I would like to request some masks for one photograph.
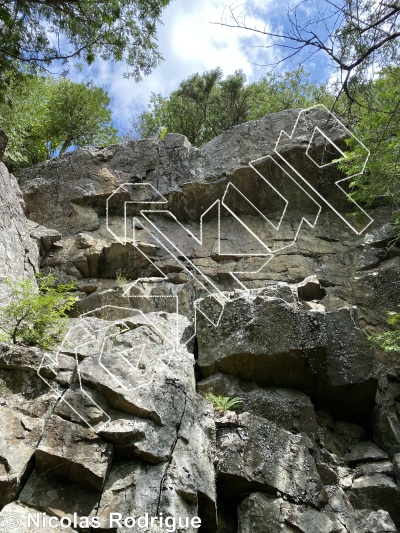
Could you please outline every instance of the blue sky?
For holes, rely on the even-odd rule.
[[[250,81],[255,81],[272,68],[267,65],[281,58],[278,48],[263,48],[267,42],[265,37],[244,30],[225,27],[211,23],[220,21],[229,14],[229,6],[234,7],[236,15],[246,9],[246,21],[249,26],[263,29],[267,20],[281,18],[285,24],[286,3],[276,0],[241,0],[234,3],[223,0],[173,0],[164,12],[158,34],[159,49],[166,60],[148,76],[138,83],[131,79],[124,78],[125,64],[98,60],[90,67],[84,67],[82,72],[71,72],[71,78],[75,81],[85,81],[92,80],[107,91],[111,98],[114,124],[120,131],[127,125],[130,119],[145,109],[152,91],[166,95],[176,88],[180,81],[194,73],[201,72],[220,66],[226,76],[241,68]],[[313,79],[326,78],[326,65],[322,62],[305,64],[306,69],[311,71]],[[299,61],[294,59],[293,69]]]

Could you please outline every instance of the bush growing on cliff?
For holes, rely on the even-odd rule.
[[[379,345],[383,349],[386,351],[400,351],[400,327],[396,329],[388,331],[382,334],[372,336],[371,339],[374,343]],[[392,312],[388,312],[389,318],[387,323],[393,326],[400,325],[400,313]]]
[[[29,345],[35,345],[45,348],[51,348],[61,340],[67,326],[68,320],[67,314],[73,306],[76,300],[70,291],[74,289],[75,283],[54,286],[55,280],[54,276],[50,275],[44,277],[40,276],[38,285],[30,278],[16,279],[7,278],[2,281],[8,288],[9,302],[0,307],[0,324],[1,340],[16,343],[20,342]]]

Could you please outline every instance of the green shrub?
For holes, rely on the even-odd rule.
[[[121,287],[126,284],[130,282],[129,281],[125,274],[125,271],[122,269],[118,269],[116,272],[116,285],[119,287]]]
[[[222,413],[228,410],[235,410],[239,408],[243,401],[243,399],[239,397],[231,397],[217,396],[210,392],[208,392],[205,396],[206,401],[213,404],[215,410]]]
[[[9,288],[9,302],[0,307],[0,340],[9,342],[35,345],[45,348],[51,348],[61,340],[68,324],[68,314],[77,299],[69,292],[74,289],[75,283],[55,286],[55,277],[51,275],[38,276],[38,285],[30,278],[15,279],[7,278],[2,281]]]
[[[388,331],[382,334],[373,335],[370,338],[374,343],[378,345],[387,352],[392,351],[400,351],[400,328]],[[388,324],[393,325],[400,324],[400,313],[392,312],[388,312],[389,317]]]

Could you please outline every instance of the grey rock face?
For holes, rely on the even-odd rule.
[[[345,455],[345,459],[350,462],[361,462],[377,460],[384,460],[388,458],[387,454],[382,450],[378,446],[371,442],[365,441],[352,446],[350,446],[350,451]]]
[[[210,532],[216,525],[216,503],[214,465],[215,433],[213,413],[202,397],[196,394],[193,367],[193,357],[183,345],[173,348],[167,340],[176,328],[176,315],[170,316],[164,312],[129,317],[130,328],[118,328],[114,322],[92,317],[86,319],[86,329],[77,324],[66,339],[57,356],[34,349],[1,345],[0,374],[4,379],[0,389],[3,397],[2,416],[6,423],[0,444],[0,452],[5,469],[0,479],[2,490],[2,505],[10,503],[19,495],[19,501],[26,506],[57,516],[99,517],[106,531],[111,512],[126,512],[129,516],[154,515],[200,517],[207,522]],[[128,390],[129,367],[140,353],[134,346],[145,346],[146,357],[136,362],[132,376],[140,373],[141,365],[146,365],[151,375],[151,380],[140,387],[140,380]],[[104,352],[100,363],[96,355],[107,336],[115,341]],[[181,336],[188,322],[183,316],[178,330]],[[125,502],[130,490],[137,496],[128,506]],[[31,412],[31,417],[21,414],[18,409]],[[133,475],[124,482],[128,470]],[[117,323],[123,324],[123,314]]]
[[[15,177],[9,173],[6,167],[1,161],[7,142],[7,137],[0,128],[0,259],[0,304],[7,302],[10,297],[8,288],[1,282],[5,278],[20,278],[24,276],[32,277],[39,269],[39,250],[29,233],[29,226],[24,213],[24,203],[22,195]]]
[[[267,492],[272,490],[276,490],[298,501],[307,502],[317,506],[319,501],[322,484],[309,449],[309,442],[300,435],[295,435],[266,420],[244,412],[235,419],[227,421],[223,418],[216,423],[220,426],[217,434],[218,462],[217,476],[221,484],[225,484],[231,494],[263,489]]]
[[[400,517],[400,491],[394,482],[386,476],[381,474],[365,475],[358,478],[354,481],[352,486],[348,493],[349,500],[355,509],[371,509],[376,511],[381,509],[387,511],[395,523],[398,524]]]
[[[38,270],[38,251],[37,247],[30,237],[28,228],[23,209],[24,205],[23,199],[17,182],[13,175],[10,174],[4,164],[0,162],[0,199],[1,203],[0,216],[0,279],[7,276],[22,277],[24,274],[31,275]]]
[[[300,531],[304,533],[318,533],[322,532],[337,533],[363,533],[396,532],[397,528],[386,511],[353,510],[350,504],[347,504],[340,514],[335,515],[331,507],[327,506],[325,510],[319,511],[290,503],[281,498],[272,498],[259,493],[254,493],[243,501],[239,507],[239,524],[238,533],[250,533],[283,531],[289,533]]]
[[[241,381],[227,374],[217,373],[206,378],[198,383],[198,390],[203,393],[209,392],[226,397],[238,397],[242,399],[241,410],[250,412],[260,417],[265,418],[283,428],[294,433],[299,432],[310,434],[317,434],[318,426],[313,404],[308,396],[300,391],[275,387],[261,388],[255,383]]]
[[[44,472],[50,471],[53,475],[66,478],[72,481],[76,481],[88,487],[101,492],[111,464],[113,452],[112,445],[105,442],[90,431],[79,427],[58,417],[53,416],[47,422],[43,429],[44,433],[35,453],[35,463],[38,470]]]
[[[322,532],[353,533],[394,532],[400,526],[399,503],[400,398],[400,372],[397,359],[372,348],[367,336],[384,330],[387,311],[400,304],[399,247],[391,244],[396,235],[385,206],[371,211],[374,222],[363,235],[356,235],[345,223],[350,204],[334,182],[344,177],[336,168],[317,169],[311,158],[326,157],[326,141],[314,127],[325,128],[327,114],[317,109],[302,115],[290,137],[300,110],[290,110],[236,127],[197,150],[180,134],[103,148],[80,150],[19,173],[29,223],[26,219],[16,181],[0,165],[0,275],[30,275],[40,262],[41,271],[53,273],[61,283],[77,280],[77,301],[65,340],[56,352],[0,344],[0,410],[4,426],[0,432],[0,530],[7,511],[18,515],[23,533],[28,511],[72,519],[70,530],[90,533],[90,524],[78,521],[98,518],[101,532],[168,533],[167,525],[115,525],[109,513],[131,516],[200,517],[204,533]],[[218,403],[241,397],[239,413],[218,411]],[[341,147],[346,134],[336,123],[330,123],[329,137]],[[173,213],[144,215],[141,211],[150,207]],[[308,181],[299,187],[290,164]],[[201,396],[210,392],[218,396],[214,407]],[[196,533],[198,527],[181,525],[180,532]],[[329,199],[343,218],[327,207],[322,198]],[[194,301],[198,310],[194,326]]]
[[[232,293],[223,310],[218,328],[214,328],[204,316],[199,313],[197,323],[197,335],[199,347],[199,367],[205,377],[217,372],[222,372],[248,380],[253,380],[264,386],[294,387],[302,390],[323,406],[340,416],[368,412],[373,405],[377,386],[377,375],[374,366],[374,354],[366,337],[353,318],[353,311],[346,309],[324,313],[316,311],[305,311],[278,298],[270,297],[259,291],[250,291],[246,293]],[[218,304],[212,297],[201,300],[202,307],[211,315]],[[351,407],[345,395],[352,395]]]

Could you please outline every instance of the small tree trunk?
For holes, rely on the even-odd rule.
[[[61,148],[59,155],[60,156],[64,155],[64,154],[71,145],[72,139],[67,138],[64,142]]]

